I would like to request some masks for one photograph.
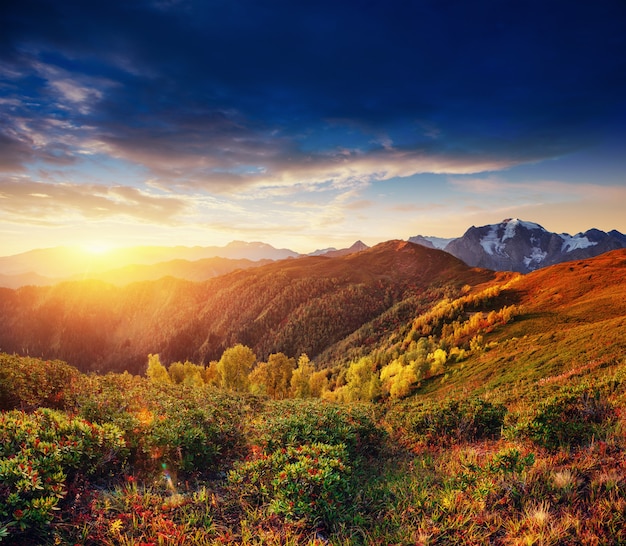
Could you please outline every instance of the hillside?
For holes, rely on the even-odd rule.
[[[93,281],[63,283],[50,287],[24,287],[17,290],[0,289],[0,309],[1,315],[0,348],[5,351],[66,360],[84,370],[140,372],[145,366],[147,353],[159,353],[165,362],[188,359],[202,364],[219,357],[225,349],[239,342],[250,346],[261,359],[279,350],[293,357],[305,352],[313,359],[368,323],[386,314],[392,329],[447,293],[454,293],[463,285],[476,285],[493,279],[494,273],[470,268],[449,254],[400,241],[391,241],[357,253],[335,258],[320,256],[281,261],[243,271],[238,271],[200,283],[168,278],[120,287]],[[409,302],[402,310],[397,307],[403,302]]]
[[[517,313],[508,323],[494,326],[485,323],[478,334],[483,336],[481,347],[459,363],[449,362],[441,376],[424,382],[416,392],[437,397],[460,392],[492,393],[496,389],[514,398],[516,390],[526,391],[530,387],[546,381],[564,382],[573,375],[580,375],[619,361],[626,351],[626,339],[623,334],[626,329],[626,250],[620,249],[589,259],[555,265],[493,285],[500,288],[499,294],[481,309],[486,319],[489,313],[514,304]]]
[[[67,283],[48,289],[1,290],[0,331],[15,327],[16,308],[23,321],[23,342],[45,342],[78,358],[96,354],[119,357],[137,353],[136,344],[180,343],[194,349],[194,337],[176,337],[176,327],[195,319],[197,340],[222,328],[237,340],[244,334],[259,345],[289,338],[326,347],[317,357],[318,371],[304,357],[297,361],[275,354],[236,370],[247,381],[231,382],[228,376],[233,355],[250,354],[244,346],[232,347],[208,367],[178,362],[165,367],[152,355],[145,376],[125,374],[83,374],[61,361],[0,354],[0,461],[4,475],[0,496],[0,536],[15,544],[105,544],[338,544],[359,546],[365,544],[623,544],[626,540],[626,443],[626,339],[626,249],[554,266],[525,275],[470,269],[446,253],[394,241],[344,258],[316,258],[276,263],[199,283],[168,279],[121,288],[100,282]],[[107,336],[128,336],[119,351]],[[341,341],[323,344],[334,335]],[[145,372],[145,356],[137,370]]]

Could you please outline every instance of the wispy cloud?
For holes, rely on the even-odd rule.
[[[90,184],[51,184],[31,181],[27,179],[0,179],[0,216],[6,220],[16,222],[44,220],[48,223],[62,223],[69,217],[80,217],[93,220],[101,220],[119,216],[129,217],[141,222],[164,223],[176,224],[189,205],[186,200],[176,197],[149,194],[135,188],[120,186],[102,186]]]

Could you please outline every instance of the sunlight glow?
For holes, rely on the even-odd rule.
[[[111,244],[101,241],[93,241],[88,243],[84,243],[82,246],[83,250],[91,254],[101,255],[106,253],[112,250],[113,246]]]

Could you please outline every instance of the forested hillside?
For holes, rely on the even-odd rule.
[[[2,330],[21,333],[23,341],[75,352],[91,370],[90,355],[101,354],[100,366],[129,354],[137,360],[136,373],[85,374],[63,362],[0,353],[0,539],[19,544],[147,545],[268,544],[344,545],[387,544],[619,544],[625,542],[626,394],[626,251],[619,250],[592,259],[557,265],[527,275],[471,270],[447,254],[404,243],[391,243],[345,258],[289,261],[233,274],[202,284],[169,279],[122,288],[97,282],[3,291]],[[209,334],[214,336],[212,361],[168,361],[162,356],[178,347],[201,355]],[[319,346],[317,361],[311,362],[304,349]],[[279,339],[293,343],[291,351],[279,352]]]
[[[444,296],[457,294],[462,286],[473,286],[495,279],[493,272],[469,268],[455,258],[445,253],[404,242],[392,241],[353,255],[331,258],[321,256],[281,261],[257,268],[236,272],[200,283],[170,278],[118,287],[97,281],[69,282],[49,287],[24,287],[16,290],[0,289],[0,350],[49,358],[60,358],[84,370],[142,372],[148,353],[159,353],[164,362],[187,360],[205,364],[219,357],[226,348],[241,343],[251,347],[261,360],[278,351],[296,357],[305,352],[312,360],[326,351],[333,358],[332,348],[368,324],[372,325],[365,344],[372,343],[381,335],[414,317]],[[347,345],[359,345],[362,339],[358,336]]]

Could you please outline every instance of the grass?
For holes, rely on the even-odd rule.
[[[165,392],[141,378],[90,377],[91,403],[81,407],[81,393],[76,393],[77,404],[65,412],[76,414],[100,404],[112,435],[126,425],[125,436],[137,445],[118,460],[100,454],[108,471],[89,474],[94,458],[72,458],[72,446],[63,440],[72,474],[56,475],[64,490],[57,507],[35,525],[19,527],[31,505],[9,512],[0,510],[0,535],[7,544],[155,545],[278,544],[304,545],[419,544],[616,544],[626,541],[626,411],[626,361],[580,367],[535,383],[536,390],[500,397],[509,400],[503,416],[496,400],[459,398],[441,402],[414,399],[381,405],[338,405],[316,400],[275,402],[257,397],[226,395],[214,390],[169,386]],[[209,446],[206,457],[191,440],[153,455],[139,447],[179,441],[166,435],[168,414],[176,409],[182,428],[200,427],[209,442],[223,443],[221,458],[213,459],[217,445]],[[120,403],[133,415],[138,407],[150,407],[157,429],[125,418]],[[21,442],[35,447],[39,431],[19,412]],[[222,420],[223,412],[246,406],[229,425]],[[45,480],[47,468],[43,463],[31,470]],[[568,427],[583,422],[589,424],[574,436]],[[75,427],[99,431],[77,417]],[[12,456],[6,453],[0,464],[0,473]],[[5,503],[12,492],[0,489]],[[55,442],[53,435],[46,435],[47,446]],[[185,457],[186,448],[194,453],[194,459]],[[171,455],[180,447],[180,458]]]

